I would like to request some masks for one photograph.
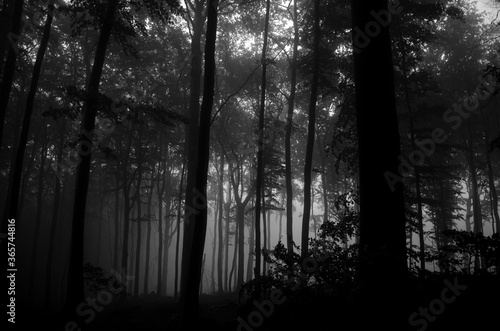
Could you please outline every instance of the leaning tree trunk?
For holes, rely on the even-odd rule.
[[[85,212],[90,171],[92,138],[87,136],[93,131],[95,124],[95,119],[97,112],[97,107],[98,93],[107,47],[114,24],[116,10],[118,6],[119,0],[110,0],[107,7],[105,20],[102,26],[98,41],[92,70],[87,88],[87,94],[82,115],[81,130],[79,141],[79,146],[87,146],[87,150],[80,154],[82,159],[76,173],[76,180],[71,239],[71,256],[68,277],[68,297],[66,306],[69,314],[73,314],[76,308],[84,299],[83,266],[84,244],[84,232]]]
[[[208,6],[206,39],[205,48],[205,69],[203,99],[200,111],[200,118],[198,148],[199,153],[197,170],[196,170],[195,193],[199,196],[196,201],[186,201],[191,208],[196,208],[197,213],[195,213],[192,246],[190,252],[188,268],[186,274],[187,277],[185,291],[183,295],[183,310],[182,329],[186,331],[192,330],[195,325],[195,320],[198,316],[199,302],[199,291],[204,247],[205,241],[207,222],[207,204],[206,191],[208,168],[210,153],[210,126],[214,95],[215,67],[215,46],[217,26],[217,14],[218,0],[209,0],[207,6]]]
[[[320,33],[320,0],[315,0],[314,5],[314,30],[313,53],[313,67],[309,105],[308,120],[308,135],[307,139],[304,172],[304,205],[302,225],[301,244],[301,256],[304,260],[308,255],[309,223],[310,222],[311,204],[311,178],[315,133],[315,117],[319,78],[319,55]]]

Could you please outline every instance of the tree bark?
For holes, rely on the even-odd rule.
[[[210,156],[210,127],[214,95],[215,71],[215,47],[217,27],[217,22],[218,0],[208,0],[207,29],[205,47],[205,66],[203,100],[200,111],[200,119],[198,143],[199,151],[198,165],[196,170],[195,193],[198,197],[196,200],[187,200],[188,205],[197,211],[194,217],[192,245],[190,252],[188,268],[186,274],[186,286],[184,294],[183,310],[182,329],[187,331],[192,330],[195,325],[195,321],[198,316],[199,302],[199,292],[207,223],[207,197],[206,190],[209,160]]]

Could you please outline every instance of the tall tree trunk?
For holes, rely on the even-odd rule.
[[[188,161],[186,185],[184,222],[183,243],[181,267],[181,295],[180,302],[184,301],[184,294],[188,292],[187,285],[188,276],[187,271],[189,268],[191,252],[190,252],[193,240],[194,226],[194,213],[188,209],[193,203],[195,196],[194,189],[198,163],[198,145],[200,108],[199,101],[201,85],[202,62],[201,39],[204,23],[204,17],[203,12],[205,1],[201,0],[194,0],[193,31],[191,45],[190,102],[189,107],[189,123],[186,137],[188,145]]]
[[[142,146],[140,128],[139,129],[139,138],[137,144],[137,185],[135,195],[135,202],[137,206],[137,241],[135,257],[135,267],[134,290],[134,296],[138,297],[139,293],[140,267],[141,254],[142,224],[141,192],[142,178],[142,154],[141,150]]]
[[[236,221],[238,225],[238,230],[236,233],[238,244],[238,267],[237,272],[236,291],[240,291],[239,290],[243,284],[244,280],[244,264],[245,266],[244,259],[244,229],[245,229],[244,218],[245,205],[241,203],[237,203],[236,212]]]
[[[261,89],[259,115],[258,134],[257,170],[256,187],[255,224],[255,253],[256,257],[255,268],[255,278],[260,277],[261,273],[260,267],[261,259],[261,236],[260,223],[262,196],[263,189],[264,163],[263,157],[264,149],[264,130],[265,108],[266,93],[267,73],[267,49],[269,28],[270,6],[270,0],[266,0],[266,9],[262,53],[261,57],[262,71]]]
[[[161,297],[162,291],[162,287],[161,276],[162,272],[163,252],[163,246],[164,242],[163,238],[163,195],[165,187],[165,178],[167,167],[164,160],[163,165],[163,169],[161,169],[161,165],[159,165],[157,180],[157,190],[159,207],[158,218],[158,225],[159,240],[157,261],[158,265],[157,274],[157,295]],[[160,155],[162,150],[160,141]],[[160,180],[162,184],[160,185]],[[165,154],[168,155],[168,153]]]
[[[179,255],[180,239],[181,219],[182,201],[184,182],[185,171],[186,161],[186,154],[184,154],[183,161],[181,176],[179,187],[178,207],[177,214],[177,229],[176,240],[175,261],[175,265],[174,288],[174,298],[178,298],[178,287],[179,279],[178,281],[179,271]]]
[[[292,181],[291,158],[291,137],[294,107],[296,88],[297,56],[298,52],[299,32],[298,19],[297,0],[294,0],[293,7],[294,40],[293,45],[293,50],[291,68],[291,89],[288,104],[287,120],[285,136],[285,169],[286,203],[286,242],[288,253],[292,255],[293,249],[293,200]]]
[[[119,260],[118,255],[119,249],[120,227],[119,229],[120,217],[120,200],[119,193],[120,189],[119,180],[119,169],[117,168],[115,181],[116,185],[115,196],[115,214],[114,231],[115,237],[114,242],[113,261],[114,269],[116,270],[120,270],[119,267]]]
[[[164,239],[162,271],[162,285],[163,283],[162,289],[163,293],[166,297],[168,288],[167,285],[168,263],[168,256],[169,258],[168,252],[171,241],[172,236],[170,235],[171,227],[171,203],[172,195],[170,189],[166,195],[165,203],[166,207],[165,224],[164,234],[163,235]],[[171,188],[171,167],[167,172],[166,187]]]
[[[320,33],[320,0],[314,0],[314,30],[313,53],[313,67],[309,105],[308,124],[308,132],[304,171],[304,207],[302,225],[301,248],[301,254],[302,258],[306,258],[308,254],[309,227],[311,207],[311,178],[315,133],[315,125],[316,107],[319,78],[319,55]]]
[[[90,171],[92,138],[84,134],[91,134],[95,125],[95,119],[97,112],[98,91],[107,47],[115,19],[115,14],[119,1],[117,0],[110,0],[106,10],[106,16],[102,26],[98,41],[92,70],[87,88],[87,93],[82,116],[81,131],[79,139],[79,146],[87,145],[88,150],[81,154],[82,159],[80,164],[77,169],[72,228],[71,241],[71,257],[68,278],[68,301],[66,305],[69,314],[73,314],[76,308],[84,299],[83,266],[84,242],[84,233],[85,211]]]
[[[0,146],[2,145],[3,129],[11,89],[13,82],[16,65],[17,54],[19,53],[17,43],[20,38],[24,0],[16,0],[13,9],[11,28],[10,32],[7,36],[9,39],[10,47],[8,47],[7,56],[3,70],[2,80],[0,88]],[[33,77],[32,82],[38,80]],[[5,230],[7,230],[7,226],[5,224]]]
[[[148,197],[147,218],[146,217],[147,225],[146,246],[145,261],[144,263],[145,271],[143,287],[143,292],[148,295],[149,291],[149,265],[150,261],[151,243],[151,231],[152,213],[151,215],[152,207],[153,187],[153,179],[151,179],[149,193]]]
[[[187,331],[192,330],[195,325],[195,320],[198,316],[199,302],[199,289],[207,223],[207,196],[206,191],[208,168],[210,153],[210,127],[214,95],[215,67],[215,47],[217,27],[217,22],[218,0],[208,0],[207,29],[205,47],[205,66],[203,100],[200,111],[200,119],[198,143],[199,151],[198,165],[196,171],[195,192],[198,196],[197,201],[187,200],[191,208],[196,208],[197,212],[194,217],[192,245],[190,252],[188,269],[186,273],[187,278],[186,283],[185,293],[184,293],[182,329]]]
[[[224,202],[224,156],[222,152],[220,156],[219,189],[219,201],[218,238],[219,245],[218,248],[218,261],[217,265],[218,285],[218,292],[221,293],[223,292],[223,250],[224,246],[223,233],[223,224]]]
[[[215,209],[213,233],[212,238],[213,238],[212,253],[211,274],[211,286],[210,290],[213,294],[215,291],[215,262],[217,257],[216,253],[217,249],[217,242],[216,237],[217,231],[218,215],[222,213],[222,211],[219,207],[218,200],[219,197],[216,196],[215,203]]]
[[[262,227],[263,239],[263,251],[266,252],[268,248],[267,243],[267,221],[265,203],[265,198],[263,193],[262,210],[262,221],[263,229]],[[265,276],[266,274],[266,268],[267,264],[266,263],[266,259],[262,258],[262,275]]]
[[[255,247],[255,223],[251,222],[249,231],[250,235],[249,242],[249,252],[248,256],[247,265],[246,280],[247,282],[251,280],[253,276],[252,270],[255,253],[255,252],[251,249]]]
[[[229,236],[230,228],[230,213],[231,209],[232,191],[230,188],[228,191],[228,198],[226,204],[225,211],[226,209],[226,216],[225,239],[225,252],[224,257],[225,255],[224,268],[225,271],[224,276],[224,289],[225,293],[230,291],[230,285],[228,284],[229,266],[229,248],[230,234]],[[236,243],[236,238],[235,241]]]

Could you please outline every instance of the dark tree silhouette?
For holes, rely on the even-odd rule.
[[[194,221],[194,227],[192,245],[189,258],[189,264],[186,276],[186,282],[185,293],[182,294],[183,298],[183,310],[182,329],[187,331],[192,330],[198,314],[200,279],[201,281],[204,248],[207,224],[207,197],[206,190],[209,160],[210,156],[210,127],[214,97],[215,75],[215,46],[217,27],[217,20],[218,0],[210,0],[208,3],[207,26],[205,49],[205,66],[203,99],[200,111],[199,138],[198,143],[199,151],[198,164],[196,172],[195,190],[197,197],[196,201],[189,202],[192,208],[196,210]]]
[[[91,155],[90,146],[92,146],[92,141],[88,136],[93,130],[95,126],[95,120],[97,113],[97,104],[99,87],[108,44],[114,23],[119,0],[110,0],[106,10],[106,15],[100,33],[95,54],[94,62],[88,84],[86,93],[87,93],[82,117],[81,130],[79,141],[79,146],[88,146],[88,150],[80,155],[82,159],[80,164],[77,168],[71,239],[71,256],[68,277],[68,296],[66,306],[67,314],[72,314],[79,303],[83,301],[84,297],[83,269],[84,227],[85,214],[91,159]]]

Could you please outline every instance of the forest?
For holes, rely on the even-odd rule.
[[[478,330],[495,329],[500,303],[500,223],[498,190],[500,186],[500,0],[2,0],[0,16],[0,248],[2,252],[5,329],[100,330],[315,330]]]

